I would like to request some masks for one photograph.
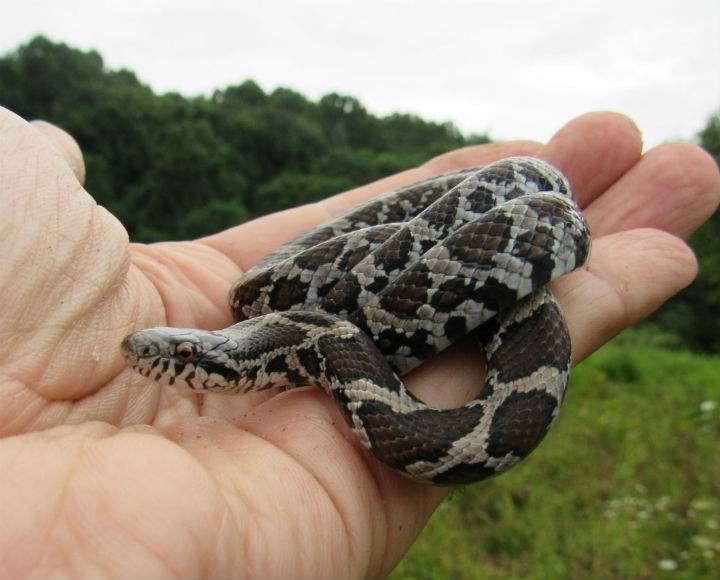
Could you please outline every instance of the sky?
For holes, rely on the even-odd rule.
[[[128,68],[158,93],[176,91],[191,97],[253,79],[267,92],[281,86],[291,88],[314,100],[332,91],[357,97],[372,114],[413,113],[429,120],[454,123],[464,134],[487,133],[495,140],[522,138],[547,141],[558,128],[575,116],[593,110],[615,110],[631,116],[644,132],[646,148],[674,139],[692,140],[720,108],[720,0],[253,0],[22,0],[0,0],[6,4],[0,23],[0,53],[6,54],[38,34],[83,50],[97,49],[109,69]]]

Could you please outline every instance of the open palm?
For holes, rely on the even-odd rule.
[[[123,337],[136,329],[160,325],[218,329],[232,324],[225,299],[230,283],[264,254],[301,232],[367,198],[418,179],[519,154],[540,156],[566,173],[595,238],[590,264],[551,286],[568,317],[576,363],[628,325],[642,318],[693,279],[697,265],[682,240],[708,218],[720,199],[720,178],[712,159],[695,146],[664,144],[642,156],[640,136],[627,118],[607,113],[588,114],[567,124],[547,145],[523,141],[466,148],[435,158],[423,166],[315,204],[273,215],[194,242],[130,245],[122,225],[83,191],[81,154],[69,136],[44,123],[31,125],[0,109],[0,336],[0,457],[2,505],[0,511],[0,574],[8,576],[149,576],[375,577],[385,575],[402,557],[446,491],[411,482],[388,470],[357,444],[332,401],[317,389],[300,389],[275,396],[194,396],[169,388],[162,389],[125,368],[118,348]],[[406,377],[408,387],[430,403],[453,407],[467,400],[483,380],[470,345],[460,344]],[[435,385],[447,383],[450,375],[455,391],[439,393]]]

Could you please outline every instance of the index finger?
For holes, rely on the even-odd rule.
[[[638,131],[626,117],[610,113],[594,113],[575,119],[559,131],[546,146],[530,141],[515,141],[467,147],[441,155],[420,166],[329,198],[323,201],[263,217],[243,225],[203,239],[202,242],[222,252],[232,259],[245,271],[261,258],[287,241],[357,204],[391,190],[435,175],[469,167],[484,165],[512,155],[533,155],[543,158],[566,174],[577,193],[581,207],[615,181],[635,163],[640,155],[641,143]]]

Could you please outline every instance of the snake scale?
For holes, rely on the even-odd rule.
[[[513,157],[479,168],[468,169],[421,181],[368,201],[282,246],[255,265],[231,289],[229,300],[237,324],[215,332],[161,327],[134,332],[123,341],[122,350],[128,364],[143,375],[165,384],[180,384],[202,392],[246,392],[274,387],[320,386],[335,400],[358,439],[388,466],[423,483],[464,484],[498,474],[520,461],[538,445],[557,415],[567,386],[571,362],[571,345],[565,320],[546,283],[585,263],[590,250],[589,232],[562,173],[546,163],[530,157]],[[488,370],[481,394],[460,408],[442,409],[426,405],[405,388],[399,377],[470,332],[482,345]]]

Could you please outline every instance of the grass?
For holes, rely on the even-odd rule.
[[[389,578],[715,578],[720,577],[720,357],[703,356],[678,350],[660,336],[636,331],[620,337],[574,369],[562,415],[544,442],[526,461],[503,476],[456,491],[441,505],[404,560],[395,569]]]

